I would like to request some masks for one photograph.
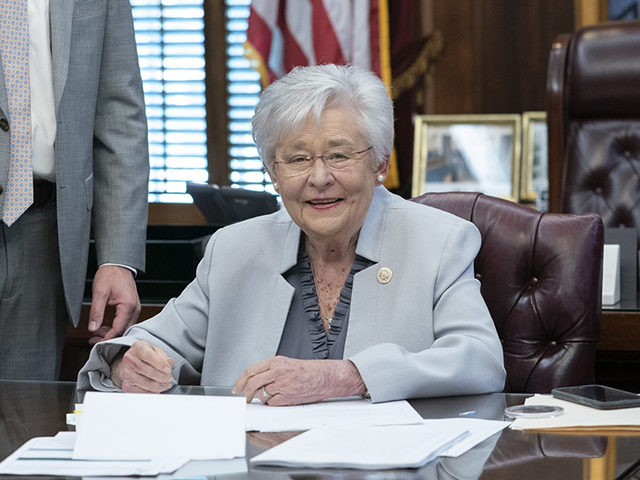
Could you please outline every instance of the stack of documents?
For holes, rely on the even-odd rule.
[[[510,427],[517,430],[544,429],[552,429],[557,432],[566,431],[627,431],[636,432],[640,431],[640,408],[626,408],[610,410],[601,410],[558,399],[548,395],[537,394],[524,400],[526,405],[550,405],[563,407],[564,411],[562,415],[548,418],[517,418]]]
[[[330,467],[368,469],[409,468],[421,467],[438,456],[445,450],[469,433],[463,426],[436,431],[425,425],[377,426],[354,426],[348,427],[319,427],[303,433],[255,457],[250,461],[255,465],[264,465],[299,466],[322,468]]]
[[[315,468],[346,468],[369,469],[418,468],[440,456],[457,457],[508,426],[508,422],[486,420],[453,418],[455,419],[421,420],[419,424],[403,425],[356,425],[342,426],[334,425],[314,428],[274,447],[251,459],[251,464]]]
[[[132,394],[87,392],[79,414],[75,416],[76,432],[61,432],[56,437],[33,438],[0,464],[0,474],[87,476],[152,476],[175,473],[179,477],[246,472],[245,448],[246,438],[245,430],[271,432],[307,430],[301,434],[253,458],[253,465],[275,465],[311,468],[337,467],[367,469],[406,468],[419,467],[439,456],[457,457],[506,427],[508,422],[464,418],[425,420],[405,401],[375,404],[359,399],[330,401],[294,407],[270,407],[257,403],[246,406],[244,397]]]
[[[143,458],[176,457],[193,460],[226,459],[245,456],[245,399],[239,397],[132,394],[87,392],[85,396],[80,420],[76,425],[77,438],[74,450],[74,459],[130,460]]]
[[[76,436],[75,432],[60,432],[54,437],[37,437],[28,441],[0,464],[0,474],[31,475],[93,476],[127,476],[131,475],[154,476],[164,473],[172,472],[184,465],[187,460],[183,458],[166,458],[122,461],[118,462],[111,461],[73,460],[73,453]]]
[[[231,459],[245,456],[245,398],[230,397],[106,393],[86,392],[81,414],[76,417],[76,432],[62,432],[55,437],[34,438],[29,441],[0,464],[0,473],[37,475],[42,474],[83,476],[124,475],[155,475],[172,472],[192,460],[214,460]]]

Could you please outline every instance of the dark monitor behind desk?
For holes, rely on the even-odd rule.
[[[194,202],[209,224],[222,226],[257,216],[272,213],[278,210],[277,197],[269,193],[202,183],[187,183],[187,192],[193,197]]]

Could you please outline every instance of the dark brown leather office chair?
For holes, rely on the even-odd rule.
[[[636,228],[640,237],[640,22],[610,22],[582,28],[573,34],[559,35],[553,45],[549,56],[547,87],[547,112],[549,151],[549,210],[553,212],[582,213],[591,212],[600,214],[606,227],[619,227]]]
[[[556,386],[593,383],[595,374],[596,344],[599,338],[601,309],[601,278],[603,247],[603,225],[599,216],[542,213],[529,207],[479,193],[452,192],[448,193],[428,193],[411,200],[450,212],[474,223],[482,235],[482,246],[475,262],[475,273],[481,284],[481,292],[488,306],[502,342],[507,378],[505,391],[547,393]]]

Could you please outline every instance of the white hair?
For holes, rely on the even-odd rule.
[[[360,67],[328,64],[323,65],[294,68],[291,72],[266,88],[261,94],[252,122],[252,134],[260,156],[266,168],[270,171],[275,159],[275,151],[281,141],[299,130],[307,120],[313,119],[319,122],[326,109],[337,105],[352,109],[355,114],[354,122],[360,127],[367,141],[373,148],[372,162],[375,170],[390,158],[393,147],[394,128],[393,104],[383,83],[374,73]]]

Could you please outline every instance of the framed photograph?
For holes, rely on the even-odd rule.
[[[609,16],[609,0],[574,0],[574,6],[575,28],[578,29],[586,26],[603,22],[608,20]]]
[[[640,18],[640,0],[574,0],[575,29],[602,22],[611,21],[628,20],[632,21]]]
[[[543,205],[537,205],[543,203],[548,195],[548,146],[546,112],[523,112],[522,117],[523,138],[522,143],[522,156],[520,190],[520,201],[535,202],[540,210]]]
[[[475,115],[418,115],[414,117],[414,153],[412,195],[416,196],[428,192],[457,191],[476,191],[502,198],[518,201],[519,193],[521,138],[521,114],[477,114]]]
[[[608,0],[608,20],[638,20],[640,17],[640,0]]]

